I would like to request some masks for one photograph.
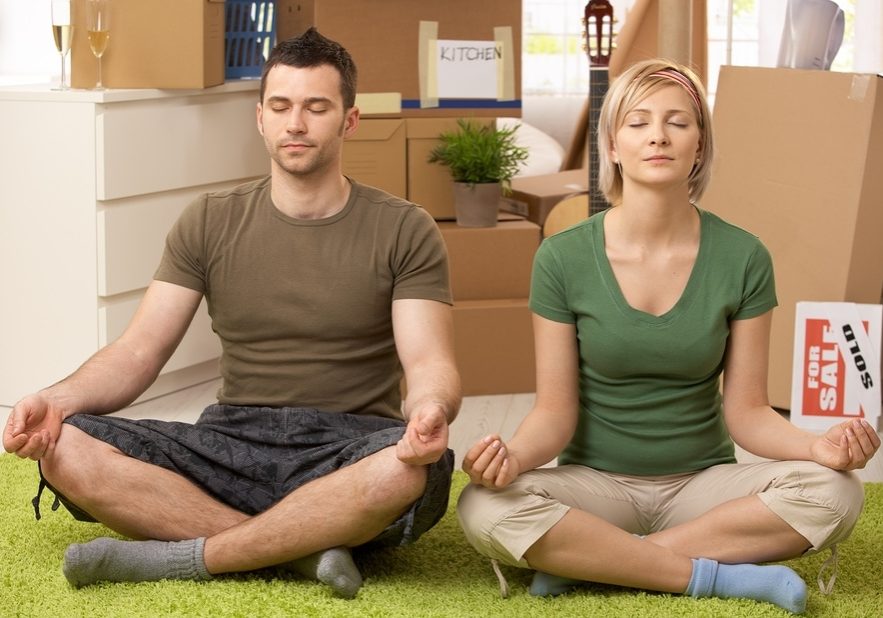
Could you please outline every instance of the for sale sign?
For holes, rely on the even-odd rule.
[[[791,419],[794,424],[813,430],[822,430],[851,418],[864,418],[880,431],[881,399],[880,343],[883,306],[838,302],[797,302],[791,410]]]

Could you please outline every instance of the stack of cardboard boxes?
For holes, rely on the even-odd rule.
[[[452,183],[448,170],[427,160],[441,133],[456,130],[456,119],[464,117],[491,124],[500,116],[520,116],[521,0],[441,0],[433,1],[393,0],[371,3],[356,0],[279,1],[277,32],[280,39],[298,35],[311,26],[347,47],[359,70],[357,104],[362,112],[360,127],[344,148],[344,173],[421,205],[437,220],[449,253],[457,361],[466,395],[486,395],[534,391],[535,379],[531,319],[527,305],[533,256],[540,242],[540,227],[522,218],[503,215],[496,228],[463,228],[454,223]],[[475,68],[490,70],[489,80],[469,73]],[[488,80],[497,82],[491,90],[480,95]],[[456,78],[445,83],[445,73]],[[480,96],[471,96],[470,84]]]
[[[540,241],[540,228],[534,223],[518,218],[503,217],[494,228],[464,228],[453,222],[438,222],[448,250],[454,306],[455,350],[465,395],[480,395],[533,392],[535,388],[535,372],[532,330],[528,299],[533,258]]]

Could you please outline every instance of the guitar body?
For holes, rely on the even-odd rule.
[[[549,237],[586,219],[589,211],[589,196],[586,194],[578,194],[564,199],[556,204],[549,213],[543,225],[543,237]]]

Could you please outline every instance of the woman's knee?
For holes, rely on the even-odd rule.
[[[461,492],[457,506],[459,522],[468,541],[479,553],[513,566],[527,566],[523,556],[525,551],[564,515],[568,507],[549,497],[524,479],[520,479],[502,490],[492,490],[471,483]]]
[[[805,462],[798,471],[799,482],[788,488],[782,488],[779,498],[774,501],[779,503],[778,508],[770,505],[789,521],[800,532],[810,540],[815,551],[825,548],[842,541],[849,536],[856,524],[862,511],[864,503],[864,485],[854,472],[837,471],[814,463]]]

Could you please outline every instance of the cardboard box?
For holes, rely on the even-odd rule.
[[[362,0],[278,0],[277,40],[299,35],[314,25],[322,34],[344,45],[353,57],[359,70],[358,89],[360,93],[401,93],[402,116],[521,116],[521,0],[388,0],[369,2]]]
[[[428,162],[431,151],[440,143],[439,137],[441,133],[458,131],[457,118],[437,118],[423,119],[407,118],[406,123],[408,191],[408,199],[424,208],[437,220],[454,220],[456,216],[454,205],[452,177],[448,168],[442,164]],[[495,119],[475,119],[476,124],[495,124]]]
[[[109,43],[102,59],[102,82],[106,88],[203,88],[222,84],[225,80],[225,64],[224,51],[225,29],[224,0],[112,0]],[[92,88],[96,85],[98,64],[90,49],[87,37],[85,0],[75,0],[74,24],[75,28],[71,52],[71,83],[74,88]]]
[[[523,298],[529,296],[531,272],[534,255],[539,245],[541,235],[539,227],[534,223],[523,220],[499,221],[497,227],[483,228],[464,228],[452,222],[442,222],[438,224],[447,247],[449,261],[451,288],[454,301]]]
[[[512,194],[503,200],[503,209],[524,216],[528,219],[542,226],[554,206],[570,196],[587,193],[589,181],[588,176],[588,169],[576,169],[550,174],[520,177],[514,178],[512,182]]]
[[[403,119],[362,119],[354,135],[345,141],[342,153],[342,170],[344,174],[362,183],[371,185],[403,198],[407,198],[406,150],[405,125]]]
[[[531,316],[526,299],[473,300],[456,302],[453,307],[455,354],[465,396],[523,393],[535,391],[535,367]]]
[[[794,341],[795,309],[797,301],[844,301],[873,304],[879,302],[883,283],[883,172],[883,76],[821,71],[723,66],[720,75],[713,117],[717,154],[711,182],[700,206],[759,236],[773,254],[779,306],[773,313],[770,355],[769,393],[773,406],[789,409]]]
[[[816,303],[802,302],[797,304],[796,316],[792,399],[790,419],[794,424],[812,430],[824,430],[845,420],[864,417],[875,429],[880,430],[881,399],[881,373],[880,368],[881,322],[883,318],[883,305],[844,303]]]

